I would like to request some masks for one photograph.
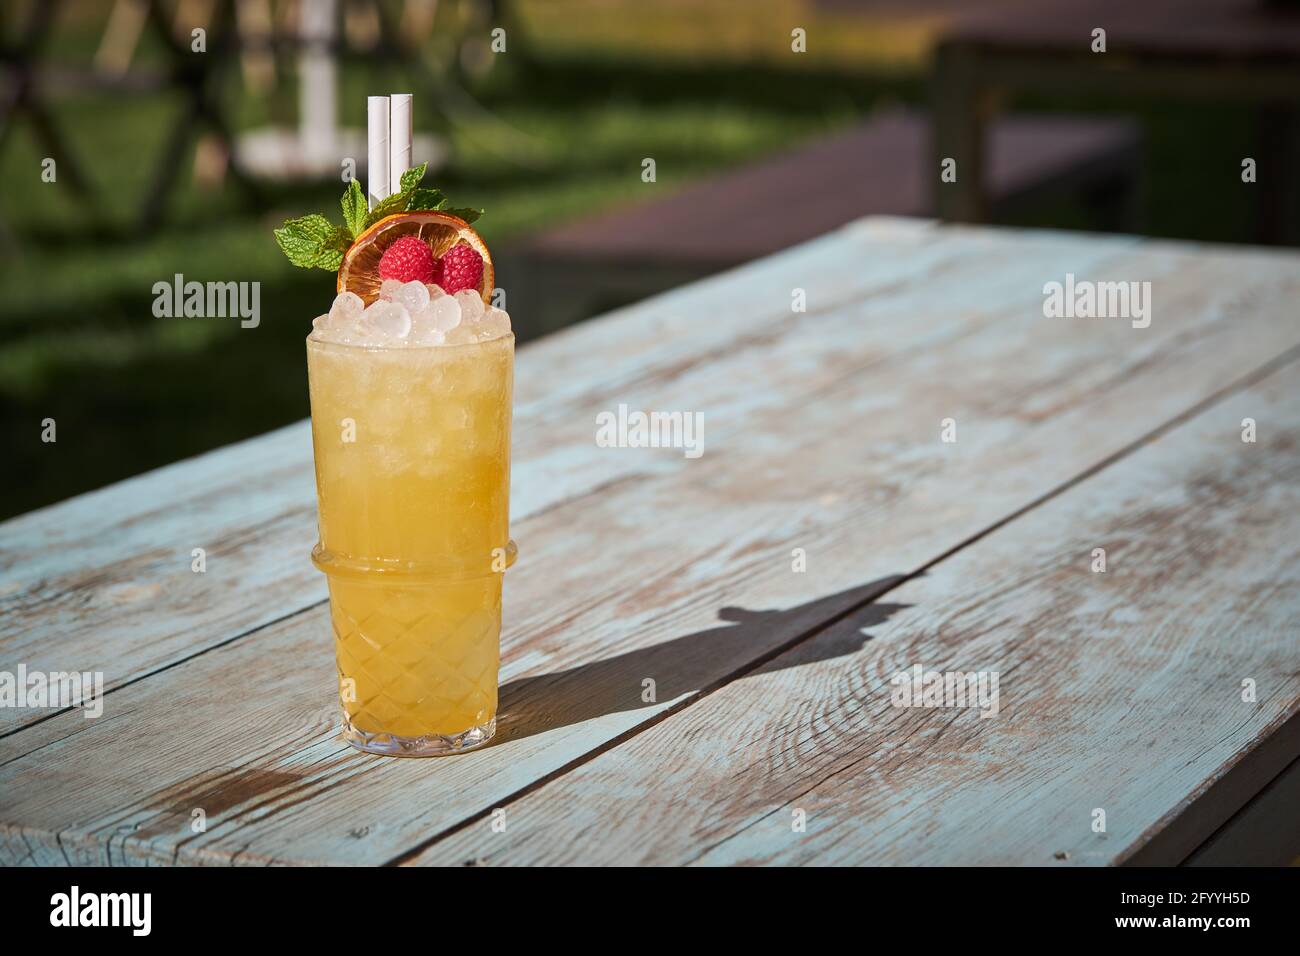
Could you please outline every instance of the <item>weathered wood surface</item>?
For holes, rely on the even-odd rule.
[[[385,862],[416,857],[441,836],[648,727],[675,709],[688,714],[718,688],[965,542],[1140,443],[1181,416],[1231,394],[1300,343],[1292,307],[1300,282],[1292,256],[1044,234],[997,233],[868,220],[809,246],[546,341],[521,353],[517,439],[515,535],[523,552],[506,588],[501,731],[495,745],[449,761],[389,761],[357,755],[338,744],[330,628],[320,605],[244,634],[214,629],[175,637],[178,655],[189,640],[190,658],[110,694],[101,720],[63,713],[0,740],[0,859],[12,862]],[[1041,286],[1069,271],[1084,278],[1150,279],[1158,306],[1150,329],[1132,329],[1124,320],[1044,319]],[[595,448],[593,415],[620,402],[639,408],[704,411],[706,454],[691,462],[677,452]],[[809,313],[789,313],[792,287],[808,289]],[[794,547],[808,549],[809,574],[790,573]],[[938,441],[944,417],[958,420],[958,443]],[[189,829],[195,807],[208,813],[207,833]],[[658,683],[655,704],[640,699],[647,676]]]
[[[325,582],[304,557],[315,542],[315,499],[309,427],[304,422],[0,524],[0,670],[22,661],[35,670],[102,670],[110,689],[326,600]],[[793,287],[811,288],[809,319],[935,271],[976,267],[967,244],[947,238],[911,244],[858,231],[822,240],[520,350],[517,368],[512,516],[516,521],[646,470],[680,471],[687,463],[678,456],[653,460],[604,452],[591,443],[594,412],[633,392],[651,399],[685,372],[725,359],[719,375],[697,379],[696,407],[724,409],[747,401],[756,409],[779,406],[787,396],[771,386],[760,393],[730,369],[778,350]],[[0,707],[0,734],[40,718],[41,714]],[[922,329],[878,344],[882,356],[923,341]],[[206,550],[206,573],[190,570],[194,548]],[[1128,243],[1119,239],[1106,248],[1123,249]]]
[[[1300,367],[1293,363],[1244,393],[1233,396],[917,577],[761,668],[507,807],[504,833],[482,820],[426,850],[418,862],[726,864],[744,863],[1097,865],[1124,862],[1158,832],[1168,837],[1196,805],[1201,820],[1146,863],[1178,863],[1300,752]],[[973,709],[895,707],[891,677],[918,664],[927,670],[1000,673],[998,713],[986,719]],[[1241,421],[1250,416],[1260,424],[1258,444],[1241,442]],[[1285,752],[1261,753],[1265,739],[1285,739]],[[1093,549],[1106,549],[1106,572],[1093,571]],[[1255,681],[1256,700],[1242,701],[1246,679]],[[1105,811],[1105,832],[1093,831],[1096,809]],[[806,814],[806,831],[793,828],[797,810]]]

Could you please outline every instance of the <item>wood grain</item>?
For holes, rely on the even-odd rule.
[[[828,239],[815,258],[841,263],[823,282],[808,282],[810,313],[791,317],[788,291],[814,264],[756,268],[661,300],[647,339],[625,330],[632,312],[576,330],[525,352],[552,384],[544,427],[517,430],[534,482],[592,470],[606,478],[583,496],[551,496],[515,525],[523,556],[507,584],[500,742],[482,751],[444,762],[386,761],[351,753],[336,741],[329,625],[318,606],[110,694],[104,719],[63,714],[0,741],[0,857],[13,861],[190,862],[384,862],[398,857],[656,721],[878,593],[898,574],[923,566],[1226,389],[1300,341],[1289,311],[1300,281],[1288,256],[1063,236],[916,227],[869,221]],[[1070,271],[1095,278],[1150,279],[1160,305],[1149,330],[1114,320],[1048,320],[1041,315],[1042,283]],[[648,408],[704,411],[707,454],[689,463],[673,452],[594,448],[593,415],[619,401]],[[199,799],[217,804],[204,834],[191,833],[188,814]],[[602,358],[600,386],[583,380],[584,351]],[[958,420],[958,443],[939,443],[939,422],[950,415]],[[810,574],[790,573],[794,547],[807,548]],[[743,273],[758,298],[730,300]],[[856,287],[841,274],[867,252]],[[646,676],[658,683],[653,704],[640,699]]]
[[[658,725],[506,807],[504,833],[481,821],[432,846],[414,862],[542,864],[980,864],[1094,865],[1122,862],[1194,815],[1200,832],[1181,832],[1170,856],[1145,858],[1147,863],[1175,864],[1242,805],[1214,793],[1237,778],[1270,780],[1300,751],[1300,367],[1293,365],[1213,408],[887,594],[892,613],[870,606]],[[928,670],[1000,673],[999,710],[987,719],[976,710],[893,707],[891,677],[918,664]],[[1240,441],[1241,419],[1259,422],[1259,443]],[[1106,572],[1091,570],[1096,547],[1106,548]],[[1246,679],[1254,681],[1257,700],[1242,700]],[[1092,828],[1097,808],[1105,811],[1105,832]],[[806,813],[806,832],[794,830],[795,812]]]
[[[321,602],[327,597],[324,580],[306,558],[317,535],[309,424],[305,422],[216,451],[0,524],[0,669],[103,671],[111,689]],[[936,270],[977,268],[969,243],[930,234],[925,224],[899,223],[883,230],[851,230],[522,349],[518,360],[512,515],[515,521],[636,475],[645,463],[593,447],[592,410],[611,407],[616,396],[662,399],[661,387],[697,366],[726,358],[732,365],[771,362],[796,284],[814,289],[808,319]],[[750,384],[735,374],[704,378],[694,400],[720,409],[745,400]],[[41,712],[0,707],[0,734],[41,718]],[[877,343],[882,356],[924,340],[919,333]],[[756,406],[774,406],[787,397],[774,388],[757,397]],[[670,472],[686,466],[679,456],[655,460],[652,467]],[[194,548],[206,550],[207,572],[190,570]],[[1117,240],[1102,252],[1123,249],[1128,243]]]

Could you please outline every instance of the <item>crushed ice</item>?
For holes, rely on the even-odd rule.
[[[502,337],[511,331],[510,317],[502,310],[484,305],[480,296],[471,290],[464,290],[450,297],[438,285],[386,280],[381,285],[379,297],[368,306],[354,293],[347,291],[338,294],[328,313],[314,319],[311,337],[318,340],[365,346],[427,346],[472,344]]]

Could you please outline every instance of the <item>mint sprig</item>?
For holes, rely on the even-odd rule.
[[[294,265],[305,268],[319,268],[335,271],[339,268],[345,251],[351,244],[354,237],[346,228],[332,224],[323,215],[313,214],[284,222],[283,228],[275,230],[275,236],[282,250]]]
[[[358,181],[353,178],[340,201],[345,225],[334,225],[324,215],[314,214],[286,221],[274,234],[278,244],[292,264],[299,267],[337,271],[347,250],[362,232],[385,217],[401,212],[438,211],[472,223],[482,215],[482,209],[448,206],[448,201],[440,190],[420,186],[427,168],[427,163],[406,171],[400,179],[400,191],[384,199],[372,209],[368,209],[367,199]]]
[[[368,213],[368,204],[366,196],[357,179],[352,179],[341,200],[344,222],[353,239],[364,230]]]

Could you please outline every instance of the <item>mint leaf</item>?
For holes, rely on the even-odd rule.
[[[382,200],[370,211],[364,226],[368,227],[386,216],[412,209],[434,208],[431,206],[411,206],[411,199],[418,192],[424,200],[432,199],[434,194],[441,200],[441,193],[436,190],[418,189],[418,185],[423,178],[427,167],[427,162],[403,173],[400,179],[400,191]]]
[[[332,250],[325,250],[320,253],[313,263],[313,267],[336,273],[341,266],[344,255],[344,251]]]
[[[428,163],[427,162],[416,167],[409,169],[400,176],[400,189],[403,194],[408,194],[416,188],[422,180],[427,169]]]
[[[402,174],[399,192],[380,201],[373,210],[368,210],[367,197],[358,180],[350,181],[341,201],[345,225],[339,226],[330,222],[325,216],[314,214],[286,221],[282,227],[273,231],[277,243],[293,265],[305,268],[318,268],[335,271],[340,267],[344,256],[355,240],[364,230],[387,216],[406,211],[440,211],[472,223],[481,216],[483,210],[464,207],[448,207],[446,198],[439,189],[419,186],[427,169],[427,164],[423,164]]]
[[[346,227],[331,225],[331,233],[322,240],[322,250],[337,252],[342,256],[352,244],[353,238]]]
[[[287,221],[284,227],[292,229],[294,233],[311,238],[323,243],[331,237],[337,227],[322,215],[318,214],[311,214],[299,218]]]
[[[351,236],[345,228],[333,225],[321,215],[314,214],[285,222],[281,228],[274,231],[277,243],[293,265],[304,268],[319,268],[336,270],[341,263],[344,252],[351,242]]]
[[[484,212],[480,209],[451,207],[442,207],[437,211],[462,219],[467,223],[471,223],[478,219]]]
[[[374,206],[365,221],[365,229],[387,216],[404,211],[406,209],[409,193],[402,192],[388,196]]]
[[[440,190],[429,188],[415,188],[411,193],[406,207],[407,211],[413,211],[436,210],[446,202],[446,198]]]
[[[352,179],[342,198],[341,203],[345,223],[352,237],[355,238],[366,228],[368,212],[368,205],[366,197],[357,179]]]

